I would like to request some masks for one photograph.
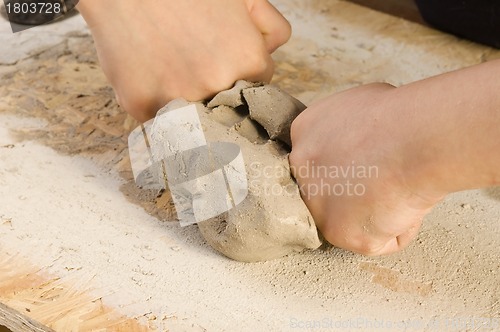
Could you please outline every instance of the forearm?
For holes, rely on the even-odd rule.
[[[393,90],[394,98],[392,102],[401,103],[398,107],[390,108],[400,113],[393,118],[406,123],[405,125],[394,124],[397,130],[406,130],[397,137],[405,137],[404,152],[405,168],[411,171],[410,180],[425,190],[431,190],[439,194],[444,194],[457,191],[496,185],[500,183],[500,60],[487,63],[413,83]]]
[[[297,117],[291,127],[292,149],[289,159],[304,200],[312,214],[316,224],[328,241],[334,245],[368,255],[388,254],[405,248],[416,235],[424,217],[446,194],[457,191],[500,184],[500,73],[500,60],[417,82],[398,88],[383,84],[371,84],[344,91],[316,102]],[[351,165],[363,165],[359,174],[312,176],[316,167],[337,167],[350,169]],[[345,184],[354,179],[359,193],[347,192]],[[374,174],[366,170],[376,168]],[[300,169],[311,170],[304,174]]]

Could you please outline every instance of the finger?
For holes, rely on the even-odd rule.
[[[271,4],[266,0],[247,0],[247,4],[249,9],[251,19],[263,35],[268,52],[272,53],[279,47],[287,42],[291,35],[291,26],[284,16]]]
[[[265,62],[262,67],[260,71],[255,71],[255,73],[253,74],[248,74],[244,76],[244,80],[245,79],[252,82],[262,82],[269,83],[271,80],[273,76],[274,72],[274,64],[273,60],[269,54],[263,54],[263,58],[265,59]]]
[[[411,227],[404,233],[390,240],[386,244],[376,255],[387,255],[395,253],[400,251],[404,249],[410,245],[417,235],[420,229],[421,221]]]
[[[419,232],[422,222],[420,221],[414,225],[410,228],[405,233],[398,236],[397,239],[398,246],[399,250],[402,250],[408,246],[417,236]]]

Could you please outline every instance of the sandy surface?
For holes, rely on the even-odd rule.
[[[136,124],[120,111],[97,65],[91,42],[81,18],[75,17],[64,22],[11,35],[8,24],[0,21],[0,76],[0,252],[14,255],[39,268],[42,273],[102,299],[103,304],[161,330],[184,331],[243,331],[332,330],[336,328],[377,330],[379,326],[391,330],[400,330],[405,326],[415,330],[498,330],[500,326],[500,189],[477,190],[450,195],[427,217],[418,239],[405,251],[390,257],[368,258],[332,248],[297,254],[269,262],[249,264],[235,262],[218,255],[204,242],[195,226],[180,229],[168,213],[169,197],[158,197],[136,189],[132,181],[126,149],[126,135]],[[400,84],[500,56],[497,52],[404,21],[368,12],[342,1],[275,1],[292,22],[295,34],[290,43],[276,54],[277,68],[276,83],[306,103],[332,92],[374,81],[385,81]]]

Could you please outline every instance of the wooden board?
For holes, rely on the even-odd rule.
[[[343,1],[303,1],[283,0],[277,2],[296,28],[296,33],[289,44],[275,54],[276,70],[275,82],[307,103],[332,92],[374,81],[387,81],[398,85],[445,71],[459,68],[500,57],[498,51],[471,43]],[[168,218],[169,197],[144,194],[132,183],[126,148],[126,138],[134,122],[119,110],[97,64],[91,40],[87,33],[72,33],[61,43],[49,49],[39,50],[15,66],[1,65],[0,112],[43,120],[47,124],[43,129],[23,128],[16,131],[20,144],[33,140],[68,156],[79,156],[90,159],[102,168],[119,174],[124,183],[121,189],[131,203],[141,206],[147,213],[160,219]],[[423,239],[449,251],[443,258],[434,251],[407,251],[408,255],[374,261],[345,253],[324,251],[307,256],[259,265],[254,269],[245,265],[225,270],[231,263],[218,257],[213,267],[222,269],[221,279],[241,280],[245,289],[273,287],[266,297],[255,297],[265,301],[274,300],[277,307],[286,300],[286,316],[294,308],[302,312],[302,302],[319,303],[323,292],[317,290],[320,286],[332,292],[331,297],[323,300],[328,305],[346,300],[341,309],[349,310],[355,301],[377,308],[380,299],[387,299],[384,305],[396,304],[391,310],[408,305],[425,311],[426,296],[431,297],[430,305],[446,301],[457,292],[457,288],[439,288],[439,281],[453,282],[459,280],[458,290],[470,284],[470,280],[433,271],[434,266],[450,266],[449,257],[481,257],[485,262],[475,272],[489,271],[486,258],[498,257],[498,252],[485,250],[479,245],[474,248],[456,246],[451,250],[447,230],[442,228],[433,236],[430,231],[423,233]],[[35,259],[39,253],[0,242],[0,323],[18,331],[141,331],[154,330],[159,316],[150,310],[144,299],[128,299],[124,305],[141,304],[140,314],[126,316],[119,305],[106,305],[103,300],[110,294],[108,289],[94,290],[90,277],[73,277],[74,266],[59,274],[50,273],[51,264],[42,264]],[[463,300],[478,312],[496,316],[500,309],[494,288],[487,294],[479,284],[477,294]],[[223,315],[213,308],[210,330],[224,329],[231,330],[231,324],[216,322]],[[321,271],[312,279],[312,266],[322,265],[340,272],[335,280]],[[238,322],[249,317],[248,311],[236,313],[228,308],[224,317]],[[285,292],[293,286],[287,273],[299,275],[299,287],[293,295]],[[420,258],[423,274],[404,275]],[[271,311],[251,323],[271,324]],[[210,262],[215,254],[205,247],[201,247],[202,257]],[[165,239],[165,250],[174,251],[179,249],[170,239]],[[203,330],[189,320],[187,325],[176,330]],[[3,217],[0,210],[0,226],[5,227],[16,222]],[[210,289],[201,289],[200,296],[215,297]],[[129,259],[138,262],[145,261],[140,252]],[[105,255],[105,247],[97,241],[95,249]],[[464,209],[458,199],[446,206],[459,205],[459,214]],[[193,297],[184,301],[204,302],[202,297]],[[36,238],[36,234],[26,234],[26,243]],[[173,307],[182,305],[167,298],[166,302]],[[460,304],[449,301],[446,306],[459,308]],[[191,233],[180,233],[192,242]],[[372,276],[375,272],[378,281],[372,286]],[[480,207],[486,209],[493,204],[489,201]],[[308,292],[303,292],[307,285],[314,285]],[[143,279],[148,277],[147,271],[141,271]],[[486,304],[466,301],[491,301]],[[148,226],[137,221],[138,228]],[[473,196],[459,196],[465,201]],[[123,278],[117,284],[131,281]],[[274,324],[269,330],[280,330]],[[453,228],[455,236],[462,233]],[[210,268],[205,274],[215,273]]]
[[[4,325],[16,332],[32,331],[41,332],[64,331],[93,331],[97,330],[123,332],[140,332],[148,330],[145,326],[141,326],[135,319],[126,317],[116,313],[114,309],[104,306],[99,296],[92,297],[86,294],[90,290],[83,288],[77,289],[72,285],[59,277],[49,275],[39,268],[31,265],[18,256],[0,252],[0,310],[0,325]]]

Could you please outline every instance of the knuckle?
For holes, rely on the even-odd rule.
[[[262,82],[267,83],[271,80],[274,70],[274,65],[268,54],[259,53],[248,56],[245,60],[245,63],[241,67],[236,74],[231,76],[233,82],[237,79],[244,79],[249,81],[258,82]]]
[[[292,27],[289,21],[285,19],[283,21],[283,25],[281,29],[280,40],[280,46],[284,44],[291,38],[292,32]]]
[[[298,141],[297,140],[301,137],[300,136],[303,126],[302,128],[302,118],[300,115],[293,121],[292,122],[290,128],[290,134],[292,145],[293,147],[293,143]]]
[[[380,243],[377,242],[372,240],[365,240],[360,243],[357,247],[358,248],[353,248],[353,251],[355,251],[365,256],[378,256],[384,253],[382,253],[383,246],[380,246]]]
[[[248,75],[253,76],[265,75],[273,66],[269,58],[267,53],[260,51],[262,52],[257,52],[253,53],[253,56],[248,57],[247,67],[249,72]]]
[[[292,149],[289,155],[289,161],[291,166],[298,167],[302,166],[307,165],[309,161],[318,160],[318,153],[317,148],[309,145],[303,144],[292,144]]]
[[[154,103],[154,99],[151,95],[137,94],[133,94],[126,97],[121,96],[118,98],[120,107],[128,113],[137,120],[141,122],[144,122],[154,117],[158,110],[158,106]]]
[[[298,165],[302,164],[304,159],[300,151],[296,149],[292,149],[292,150],[289,155],[289,162],[292,169],[293,171]]]
[[[386,253],[384,251],[385,246],[375,239],[363,237],[359,236],[360,237],[352,236],[346,237],[347,234],[343,233],[335,222],[339,222],[330,219],[321,227],[324,238],[333,245],[365,256],[379,256]]]
[[[266,41],[267,43],[267,49],[269,53],[273,53],[275,51],[281,46],[288,42],[291,37],[292,32],[292,28],[289,22],[285,19],[283,19],[283,22],[267,35]]]

